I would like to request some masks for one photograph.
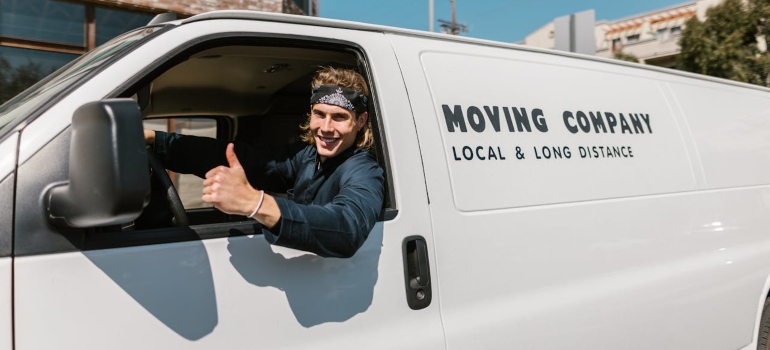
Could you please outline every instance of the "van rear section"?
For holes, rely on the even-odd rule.
[[[443,322],[449,348],[455,348],[732,349],[755,346],[758,318],[767,295],[770,270],[770,201],[770,96],[767,89],[708,78],[554,52],[425,39],[395,34],[388,36],[396,50],[415,117],[430,198]]]

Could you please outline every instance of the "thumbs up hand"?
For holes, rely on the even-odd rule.
[[[256,206],[260,197],[260,193],[249,184],[242,166],[234,152],[234,146],[231,142],[227,147],[226,152],[226,157],[230,167],[219,166],[207,172],[205,176],[202,200],[207,203],[213,204],[216,208],[228,214],[244,215],[249,215]]]

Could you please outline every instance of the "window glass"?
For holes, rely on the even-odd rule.
[[[0,46],[0,104],[5,102],[22,91],[33,85],[44,77],[63,66],[79,55],[17,48]]]
[[[612,40],[612,49],[614,50],[618,50],[622,49],[622,45],[620,37]]]
[[[294,0],[294,3],[307,14],[310,14],[310,1],[308,0]]]
[[[1,0],[0,5],[0,36],[78,45],[84,46],[85,5],[69,3],[48,0]]]
[[[216,138],[216,120],[207,118],[161,118],[159,119],[150,119],[144,121],[144,128],[153,130],[205,137]],[[187,209],[204,208],[213,206],[202,201],[203,180],[194,175],[186,174],[180,174],[169,171],[169,175],[176,188],[184,207]]]
[[[111,58],[133,48],[143,39],[163,27],[154,27],[133,32],[117,38],[95,50],[81,56],[77,59],[21,93],[12,98],[0,106],[0,137],[14,121],[20,120],[28,116],[28,113],[34,110],[43,103],[48,102],[62,96],[61,92],[79,81],[79,78],[97,69],[106,62],[111,62]]]
[[[154,16],[149,14],[96,7],[95,12],[96,34],[96,46],[100,45],[121,34],[136,28],[144,26],[151,21]]]
[[[640,39],[640,35],[638,34],[633,34],[635,35],[631,35],[627,36],[626,41],[627,43],[631,43],[638,42]]]

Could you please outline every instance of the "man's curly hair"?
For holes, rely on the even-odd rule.
[[[351,69],[326,67],[317,71],[312,81],[311,89],[320,85],[333,85],[356,90],[369,97],[369,91],[365,79],[357,72]],[[374,146],[374,139],[371,124],[371,118],[366,123],[359,131],[356,137],[356,146],[361,148],[370,149]],[[309,122],[310,115],[308,115],[308,120],[300,126],[303,133],[300,139],[312,145],[315,145],[315,138],[310,129]],[[356,113],[355,117],[359,118],[362,113]]]

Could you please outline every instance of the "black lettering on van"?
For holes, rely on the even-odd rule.
[[[633,126],[634,130],[634,132],[638,134],[640,133],[644,133],[644,130],[637,114],[630,114],[629,117],[631,121],[631,125]]]
[[[624,135],[628,130],[628,133],[632,133],[631,129],[628,123],[622,113],[620,115],[619,113],[619,118],[621,126],[621,130]]]
[[[528,118],[527,113],[525,108],[517,109],[516,107],[512,107],[513,112],[516,122],[518,129],[521,133],[525,128],[527,132],[531,132],[531,127]]]
[[[565,126],[568,130],[570,132],[574,134],[578,132],[578,127],[570,123],[570,119],[574,120],[575,119],[573,115],[570,111],[565,111],[563,114],[563,118]]]
[[[490,147],[489,145],[488,150],[488,157],[490,160],[493,159],[497,160],[498,159],[497,155],[491,145]],[[498,148],[499,150],[499,147]]]
[[[532,112],[532,119],[535,126],[538,131],[543,132],[548,132],[548,126],[547,126],[543,111],[540,109],[533,109]]]
[[[652,133],[650,123],[649,114],[640,114],[641,117],[644,122],[646,123],[647,127],[649,133]]]
[[[462,150],[463,156],[466,160],[472,160],[473,158],[473,150],[468,146],[464,146]]]
[[[583,132],[587,133],[591,131],[590,122],[587,116],[581,111],[576,112],[576,117],[578,125]]]
[[[485,122],[484,117],[481,111],[478,107],[473,106],[469,106],[467,111],[467,115],[468,121],[470,125],[473,130],[480,133],[485,130]]]
[[[477,146],[476,149],[476,157],[480,160],[486,160],[486,158],[482,155],[481,151],[485,150],[483,146]]]
[[[594,112],[589,112],[592,124],[594,125],[594,129],[596,133],[600,133],[599,129],[601,128],[602,132],[605,133],[607,132],[605,125],[600,112],[596,112],[596,114],[592,113]]]
[[[499,110],[498,106],[493,106],[490,110],[490,106],[484,106],[484,109],[491,124],[496,132],[500,132],[500,121]]]
[[[514,129],[513,121],[510,114],[509,109],[508,107],[503,107],[503,110],[508,128],[510,132],[515,132],[515,127]]]
[[[610,131],[610,133],[615,133],[614,130],[615,126],[617,126],[617,121],[613,113],[605,112],[605,118],[607,119],[607,123]]]
[[[455,127],[459,127],[461,132],[468,132],[465,123],[462,111],[462,107],[459,105],[455,105],[453,110],[450,110],[448,105],[444,104],[442,107],[447,126],[448,132],[455,132]]]

